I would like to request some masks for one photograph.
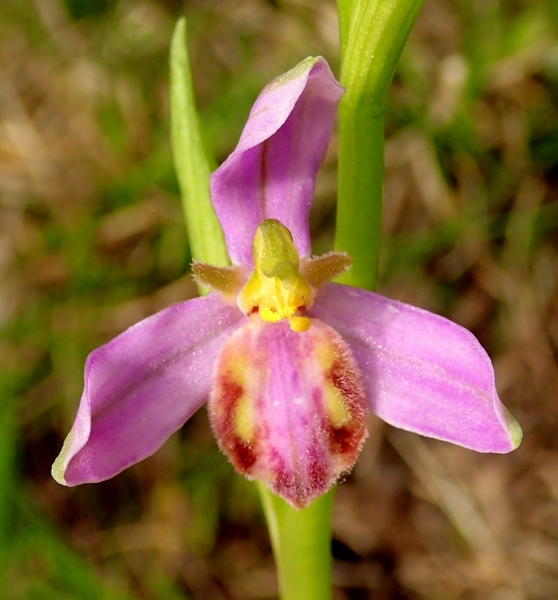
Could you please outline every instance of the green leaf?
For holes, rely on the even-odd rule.
[[[216,265],[227,265],[229,261],[221,229],[211,205],[209,191],[209,175],[213,165],[208,158],[203,142],[198,116],[196,109],[186,41],[186,21],[181,17],[176,26],[171,43],[170,62],[170,100],[172,144],[175,166],[180,187],[192,257],[198,261]]]

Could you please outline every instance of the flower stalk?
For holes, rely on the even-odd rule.
[[[347,89],[339,105],[339,119],[338,193],[335,250],[347,252],[354,260],[354,269],[340,278],[340,282],[368,289],[373,289],[376,277],[381,234],[384,156],[384,118],[388,88],[406,40],[420,8],[423,0],[338,0],[342,61],[340,82]]]
[[[304,509],[298,511],[273,493],[259,481],[257,485],[268,526],[278,573],[281,600],[328,600],[331,596],[331,541],[330,526],[332,507],[335,487]]]

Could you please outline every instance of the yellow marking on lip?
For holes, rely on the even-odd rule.
[[[326,407],[329,415],[332,426],[336,428],[340,428],[348,422],[350,416],[343,395],[333,384],[327,383],[324,387]]]
[[[240,438],[247,442],[253,438],[255,426],[255,421],[254,408],[247,391],[248,378],[247,374],[253,370],[254,366],[249,356],[241,353],[236,355],[229,355],[228,368],[231,379],[242,389],[242,394],[238,397],[234,411],[234,429]]]
[[[326,408],[332,424],[334,428],[339,428],[346,424],[350,417],[349,411],[343,394],[329,379],[324,380],[324,397]],[[315,351],[315,355],[324,375],[324,378],[327,378],[333,367],[336,358],[336,354],[332,345],[325,340],[321,340],[316,346]]]
[[[235,414],[235,424],[234,428],[239,437],[246,442],[250,442],[253,438],[255,426],[255,419],[253,403],[251,402],[249,397],[245,393],[238,399]]]

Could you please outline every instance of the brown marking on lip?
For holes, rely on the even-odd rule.
[[[232,378],[224,376],[219,383],[219,393],[215,395],[214,408],[211,414],[213,426],[222,449],[238,471],[246,475],[250,475],[252,469],[257,460],[256,454],[252,444],[241,439],[235,431],[235,415],[239,401],[245,389]]]
[[[331,383],[342,395],[349,404],[349,410],[362,410],[364,415],[365,407],[365,400],[363,388],[358,375],[351,367],[345,359],[345,361],[340,358],[335,359],[326,377]]]
[[[212,404],[213,405],[212,416],[214,420],[214,425],[216,425],[220,433],[226,434],[226,432],[232,428],[235,411],[239,400],[242,396],[244,392],[243,386],[232,376],[230,372],[226,372],[221,375],[216,383],[215,392]]]
[[[351,449],[351,441],[354,437],[351,432],[347,427],[335,428],[331,427],[329,431],[329,445],[330,449],[333,454],[347,454]]]
[[[329,426],[328,434],[330,451],[335,455],[343,457],[343,461],[349,466],[353,464],[367,435],[365,415],[366,415],[366,407],[364,391],[358,374],[344,358],[343,353],[341,356],[336,358],[326,376],[327,380],[337,389],[342,396],[344,403],[349,415],[349,420],[340,427]]]
[[[249,475],[253,466],[255,465],[257,458],[251,446],[237,436],[233,436],[227,445],[229,451],[229,455],[235,467],[242,473]]]
[[[245,388],[231,370],[226,369],[218,375],[212,399],[210,415],[213,427],[222,450],[240,473],[250,476],[252,469],[257,461],[257,457],[253,444],[242,439],[235,430],[235,422],[239,401],[245,393]],[[229,357],[225,355],[224,359],[225,365]]]

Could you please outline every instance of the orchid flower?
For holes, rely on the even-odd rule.
[[[367,434],[365,420],[367,409],[396,427],[484,452],[506,453],[519,445],[522,431],[498,399],[490,359],[472,334],[447,319],[375,293],[329,282],[351,266],[351,259],[343,253],[332,253],[312,259],[308,221],[316,174],[323,159],[333,127],[336,107],[343,92],[323,58],[309,58],[265,87],[255,103],[236,149],[211,176],[211,201],[223,229],[232,266],[223,268],[194,262],[193,271],[198,281],[214,290],[209,295],[175,304],[136,324],[90,354],[85,364],[85,385],[75,422],[52,469],[55,480],[69,486],[105,480],[152,454],[208,400],[211,423],[219,445],[237,471],[252,479],[258,479],[298,509],[305,506],[332,486],[353,467]]]

